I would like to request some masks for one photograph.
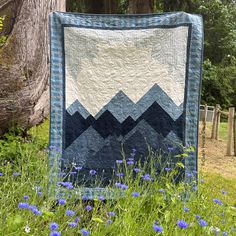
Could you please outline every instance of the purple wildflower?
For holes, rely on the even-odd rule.
[[[101,195],[98,199],[98,200],[103,201],[106,199],[102,196]]]
[[[218,199],[213,199],[213,200],[216,204],[223,205],[223,203]]]
[[[170,171],[172,169],[167,167],[163,169],[166,171]]]
[[[121,187],[121,183],[115,183],[115,187],[119,187],[117,188]]]
[[[15,177],[17,177],[21,175],[20,173],[16,172],[14,172],[13,175]]]
[[[116,160],[117,165],[118,164],[120,164],[124,161],[122,160]]]
[[[133,192],[132,195],[134,197],[139,197],[140,195],[140,193],[138,192]]]
[[[75,215],[75,212],[71,210],[66,210],[66,216],[67,216],[71,217]]]
[[[85,209],[88,211],[91,211],[93,209],[92,206],[88,205],[87,205]]]
[[[60,205],[64,205],[66,202],[66,200],[64,199],[59,199],[58,202]]]
[[[166,191],[163,189],[159,189],[158,192],[163,193]]]
[[[44,193],[41,192],[37,192],[37,195],[40,196]]]
[[[201,219],[200,221],[199,219],[199,224],[202,228],[203,227],[207,226],[207,222],[205,220]]]
[[[107,224],[109,224],[109,225],[113,223],[113,222],[110,218],[108,221],[107,219]]]
[[[121,189],[123,190],[127,190],[128,188],[128,186],[124,184],[121,184]]]
[[[78,173],[74,171],[70,171],[72,172],[69,172],[69,174],[74,175]]]
[[[4,175],[2,174],[4,173],[0,172],[0,177]]]
[[[188,223],[183,220],[178,220],[176,224],[178,224],[176,225],[183,229],[188,227]]]
[[[198,215],[195,215],[196,220],[197,219],[200,219],[202,217]]]
[[[26,195],[22,197],[26,200],[30,198],[28,197],[30,196]]]
[[[51,222],[49,226],[50,230],[52,230],[58,229],[58,224],[54,222],[52,222],[52,224]]]
[[[123,177],[124,175],[124,173],[117,173],[116,175],[119,177]]]
[[[84,201],[86,201],[90,199],[86,196],[83,196],[82,199]]]
[[[158,233],[162,233],[163,232],[163,228],[160,226],[156,224],[153,224],[153,230],[157,232]]]
[[[184,207],[184,212],[188,212],[190,209],[186,207]]]
[[[193,174],[191,173],[186,173],[186,177],[191,178],[189,177],[193,177]]]
[[[115,212],[110,211],[109,213],[108,211],[108,215],[112,217],[114,217],[116,215]]]
[[[130,160],[128,161],[127,162],[128,165],[133,165],[134,163],[134,161]]]
[[[28,209],[29,207],[29,203],[27,202],[19,202],[18,207],[18,208],[23,209]]]
[[[77,226],[77,223],[73,222],[69,222],[68,225],[69,227],[74,228]]]
[[[149,181],[153,179],[150,177],[150,174],[146,174],[143,176],[142,177],[143,180],[148,180]]]
[[[221,190],[221,193],[225,195],[226,193],[227,195],[227,192],[223,190]]]
[[[90,170],[89,173],[91,175],[95,175],[97,173],[96,170]]]
[[[75,223],[79,223],[77,222],[81,219],[78,217],[77,216],[74,220]]]
[[[57,231],[52,231],[50,234],[50,236],[61,236],[61,233]]]
[[[137,173],[141,171],[139,168],[134,168],[133,170]]]
[[[222,232],[222,236],[227,236],[229,234],[226,232]]]
[[[90,232],[88,230],[82,229],[81,228],[80,233],[84,236],[86,236],[90,234]]]

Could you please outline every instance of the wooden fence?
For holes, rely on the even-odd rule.
[[[200,109],[201,113],[199,114],[205,114],[201,116],[200,115],[200,120],[206,122],[212,121],[211,139],[215,139],[217,140],[219,139],[219,135],[220,121],[222,116],[226,116],[228,119],[227,143],[227,148],[226,155],[231,156],[236,156],[236,114],[235,109],[234,107],[230,107],[228,111],[229,112],[226,112],[222,111],[220,105],[217,104],[212,110],[212,106],[210,107],[211,109],[209,110],[209,106],[207,105],[201,105]],[[212,119],[208,120],[211,115],[209,116],[209,111],[214,112],[213,113]]]

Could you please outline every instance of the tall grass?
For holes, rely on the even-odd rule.
[[[200,176],[198,189],[186,183],[174,184],[172,179],[181,166],[175,166],[170,170],[164,168],[161,174],[156,174],[155,168],[147,169],[143,165],[137,173],[135,178],[130,178],[136,165],[127,165],[127,162],[120,163],[120,168],[123,164],[124,177],[119,177],[116,182],[124,184],[129,188],[122,190],[126,196],[116,200],[106,200],[102,198],[91,201],[84,199],[77,200],[73,198],[67,199],[65,203],[60,198],[54,201],[47,198],[48,171],[47,164],[47,137],[48,123],[46,122],[42,126],[32,129],[30,133],[32,136],[24,139],[9,133],[0,143],[1,171],[0,182],[0,235],[6,236],[12,235],[79,235],[114,236],[135,236],[168,235],[172,236],[193,235],[236,235],[236,221],[235,182],[226,180],[218,176],[207,173]],[[187,199],[183,198],[186,192],[191,193]],[[153,161],[157,157],[154,152],[151,157]],[[56,224],[51,225],[54,221]]]

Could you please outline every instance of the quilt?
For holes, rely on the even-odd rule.
[[[107,190],[117,166],[117,160],[130,159],[135,162],[144,161],[151,151],[160,152],[163,158],[171,153],[173,157],[183,152],[185,147],[196,147],[184,161],[185,169],[185,175],[189,173],[197,173],[197,156],[199,101],[200,92],[203,34],[202,17],[182,12],[141,15],[95,15],[55,12],[50,14],[50,51],[51,55],[50,100],[51,107],[50,120],[50,152],[49,157],[50,177],[49,190],[52,195],[57,196],[71,188],[80,197],[86,197],[92,199],[101,194],[108,197],[114,194],[111,189]],[[99,186],[93,186],[94,174],[99,181]]]

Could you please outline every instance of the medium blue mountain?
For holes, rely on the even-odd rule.
[[[184,114],[180,115],[178,119],[174,121],[166,111],[156,102],[154,102],[137,120],[133,120],[131,117],[127,117],[125,121],[121,123],[116,119],[110,111],[105,111],[97,120],[91,115],[85,119],[77,112],[71,115],[66,111],[65,118],[65,149],[69,146],[84,132],[91,126],[105,139],[110,135],[123,136],[123,137],[133,129],[141,120],[145,120],[156,132],[163,135],[165,138],[171,130],[178,136],[180,140],[183,140],[184,130]]]

